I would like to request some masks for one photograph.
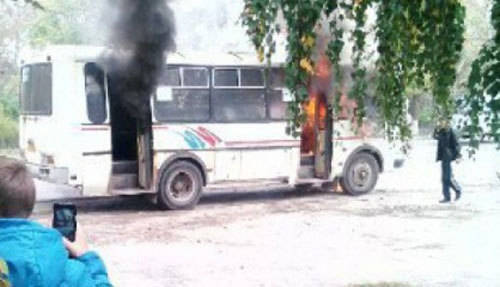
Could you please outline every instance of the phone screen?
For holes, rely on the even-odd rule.
[[[77,226],[76,221],[76,206],[72,204],[60,204],[56,203],[53,207],[53,217],[52,226],[62,234],[66,238],[71,241],[75,241],[75,235]]]

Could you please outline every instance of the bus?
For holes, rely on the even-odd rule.
[[[346,116],[331,117],[331,113],[325,111],[325,93],[311,85],[311,99],[304,108],[308,111],[308,118],[298,138],[287,135],[287,105],[291,98],[290,92],[285,88],[283,63],[278,61],[268,66],[259,62],[254,54],[232,53],[213,55],[171,53],[167,59],[167,65],[160,78],[156,93],[151,97],[149,120],[144,123],[129,113],[120,102],[113,83],[98,61],[104,48],[77,46],[51,46],[42,51],[24,56],[21,65],[20,118],[20,148],[27,165],[33,174],[42,180],[77,187],[82,197],[146,194],[165,209],[181,209],[194,207],[205,189],[212,187],[270,183],[285,184],[292,186],[311,184],[327,185],[338,181],[344,191],[354,195],[364,194],[374,189],[380,173],[392,165],[380,147],[372,139],[357,134],[351,130],[351,120]]]

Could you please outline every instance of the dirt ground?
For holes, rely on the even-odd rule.
[[[500,168],[500,154],[492,144],[483,146],[475,161],[467,160],[454,167],[456,177],[464,189],[463,199],[454,203],[442,205],[437,203],[441,198],[439,165],[434,162],[435,143],[431,141],[414,142],[414,150],[402,169],[382,175],[375,191],[358,198],[330,192],[300,191],[285,188],[269,190],[212,191],[206,195],[194,210],[170,212],[163,212],[142,200],[131,198],[79,202],[79,221],[88,234],[91,245],[105,260],[112,282],[117,286],[361,286],[441,286],[500,286],[500,178],[495,174]],[[51,215],[41,203],[35,217],[48,224]]]

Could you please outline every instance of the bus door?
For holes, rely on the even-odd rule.
[[[138,120],[137,148],[138,160],[138,180],[139,186],[145,189],[150,189],[152,180],[152,165],[153,157],[152,134],[152,123],[151,110],[149,105],[149,110],[148,114],[145,119]]]
[[[121,194],[127,193],[128,190],[140,188],[147,189],[151,188],[152,172],[152,130],[151,109],[150,105],[144,105],[143,108],[138,108],[139,114],[129,107],[130,103],[120,94],[121,90],[118,83],[119,79],[111,77],[108,79],[109,85],[111,124],[111,135],[113,168],[112,181],[112,193]]]
[[[305,178],[315,178],[328,179],[331,170],[332,148],[332,121],[331,110],[327,107],[327,103],[325,94],[312,89],[310,92],[310,97],[303,107],[307,117],[302,129],[301,136],[301,170],[298,177]]]
[[[321,92],[315,99],[316,102],[315,107],[314,142],[315,140],[314,149],[314,165],[315,177],[324,179],[328,179],[331,166],[332,138],[332,121],[331,112],[328,108],[325,95]]]

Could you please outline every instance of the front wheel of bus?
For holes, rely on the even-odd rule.
[[[193,208],[199,200],[201,195],[203,182],[201,172],[196,166],[189,162],[185,161],[180,161],[175,163],[174,163],[164,170],[161,176],[158,198],[158,204],[163,209],[168,209],[172,210]]]
[[[362,153],[355,154],[349,161],[344,172],[341,182],[343,189],[348,193],[352,195],[359,195],[370,192],[375,186],[377,182],[378,178],[378,172],[379,172],[376,160],[373,156],[364,152],[360,152]]]

